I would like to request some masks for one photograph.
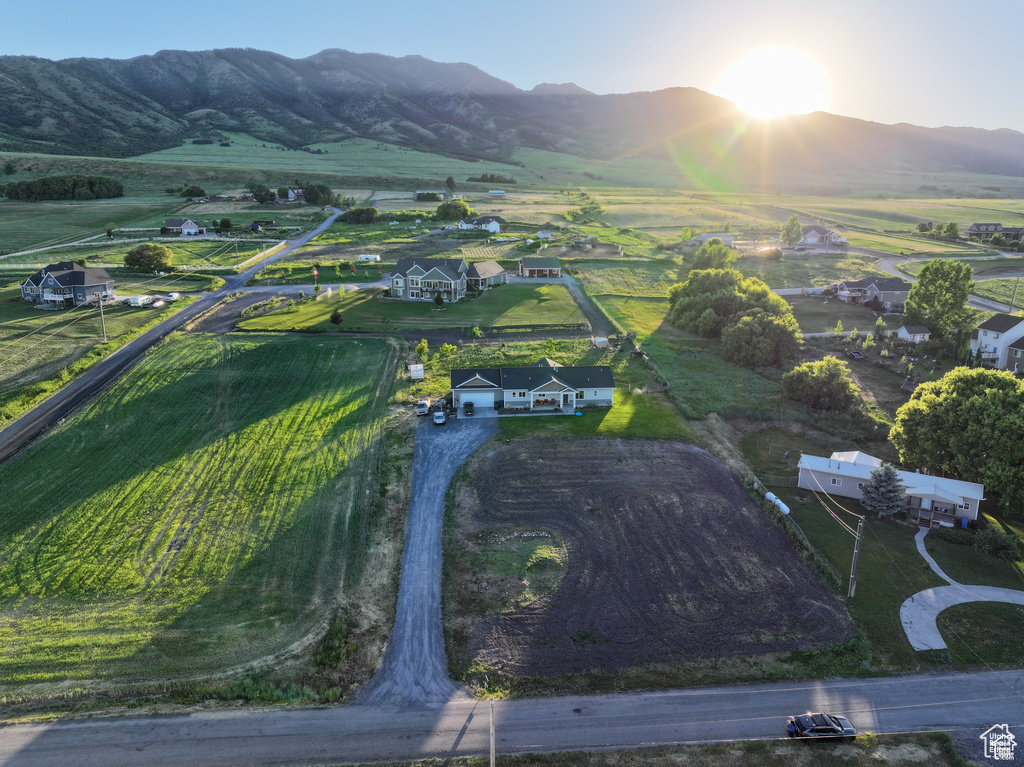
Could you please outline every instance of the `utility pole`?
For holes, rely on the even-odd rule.
[[[1020,278],[1018,275],[1016,281],[1009,308],[1008,314],[1012,314],[1014,305],[1015,298],[1019,284]]]
[[[103,342],[106,343],[107,341],[107,336],[105,328],[105,321],[103,311],[103,298],[102,294],[98,294],[98,299],[101,322],[103,337]]]
[[[495,767],[495,737],[494,714],[494,700],[492,696],[490,699],[490,767]]]
[[[864,517],[860,515],[855,540],[855,544],[851,569],[850,583],[849,585],[848,598],[852,599],[855,595],[856,583],[856,578],[861,541],[863,536]]]

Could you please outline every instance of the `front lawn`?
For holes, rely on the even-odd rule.
[[[239,328],[245,330],[331,330],[388,331],[479,327],[483,329],[497,329],[519,327],[579,327],[587,322],[563,285],[516,283],[497,287],[487,291],[476,300],[466,299],[458,303],[446,303],[441,311],[431,302],[379,298],[372,291],[350,291],[303,302],[263,316],[239,322]],[[330,323],[330,316],[335,310],[339,310],[342,322],[337,326]]]

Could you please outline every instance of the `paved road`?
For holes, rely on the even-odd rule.
[[[1014,726],[1019,742],[1024,742],[1024,671],[1013,671],[704,688],[639,694],[504,701],[495,703],[497,753],[510,753],[780,737],[787,713],[823,709],[846,713],[858,728],[876,733],[973,729],[976,734],[999,722]],[[384,705],[210,713],[187,716],[107,719],[9,727],[0,731],[0,765],[7,767],[50,767],[72,760],[76,767],[300,765],[482,755],[487,754],[489,714],[486,702],[457,699],[440,708],[395,709]]]
[[[410,502],[395,623],[381,667],[356,699],[363,705],[385,705],[399,707],[440,706],[458,696],[456,684],[448,676],[441,619],[442,528],[445,494],[455,471],[482,445],[496,433],[496,419],[453,418],[440,428],[424,417],[416,431]]]
[[[267,264],[272,263],[296,249],[301,248],[330,225],[342,211],[335,209],[333,215],[314,230],[302,236],[280,251],[241,274],[227,277],[223,286],[127,344],[100,363],[0,432],[0,466],[36,438],[121,377],[159,340],[216,304],[227,294],[241,289],[246,281]]]

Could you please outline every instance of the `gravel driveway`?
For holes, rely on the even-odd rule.
[[[407,708],[440,706],[452,699],[458,688],[448,675],[441,620],[442,529],[444,500],[450,482],[458,468],[497,431],[497,418],[450,419],[446,425],[438,427],[423,419],[416,432],[411,491],[395,623],[382,664],[368,684],[356,697],[356,703]]]

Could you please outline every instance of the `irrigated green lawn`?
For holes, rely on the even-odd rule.
[[[279,240],[272,242],[259,242],[246,239],[224,240],[189,239],[185,240],[153,240],[171,250],[173,266],[191,266],[212,268],[234,266],[242,263],[268,248],[272,248]],[[109,241],[104,238],[94,245],[54,249],[34,254],[18,261],[29,260],[36,262],[42,258],[47,263],[85,258],[89,262],[108,264],[124,264],[125,254],[141,243]]]
[[[801,332],[806,333],[830,332],[835,330],[837,323],[841,322],[843,332],[858,330],[862,339],[869,332],[874,333],[878,317],[875,312],[863,306],[820,296],[784,296],[785,300],[791,304],[793,313],[799,324]],[[882,317],[887,330],[896,331],[902,326],[902,315],[887,315]]]
[[[76,680],[134,681],[222,670],[287,649],[333,610],[335,599],[348,600],[364,569],[376,566],[367,546],[378,504],[366,499],[381,481],[375,475],[400,350],[386,339],[277,336],[216,337],[191,334],[165,343],[86,409],[4,466],[4,514],[0,516],[0,680],[8,692],[25,683]]]
[[[238,327],[245,330],[306,330],[310,329],[373,330],[384,331],[471,327],[477,326],[483,329],[523,326],[560,326],[581,324],[586,320],[562,285],[517,283],[497,287],[487,291],[478,299],[445,304],[442,312],[437,310],[433,303],[376,298],[371,291],[350,291],[303,302],[270,314],[240,322]],[[332,325],[329,319],[335,309],[340,310],[342,322],[340,326]]]

